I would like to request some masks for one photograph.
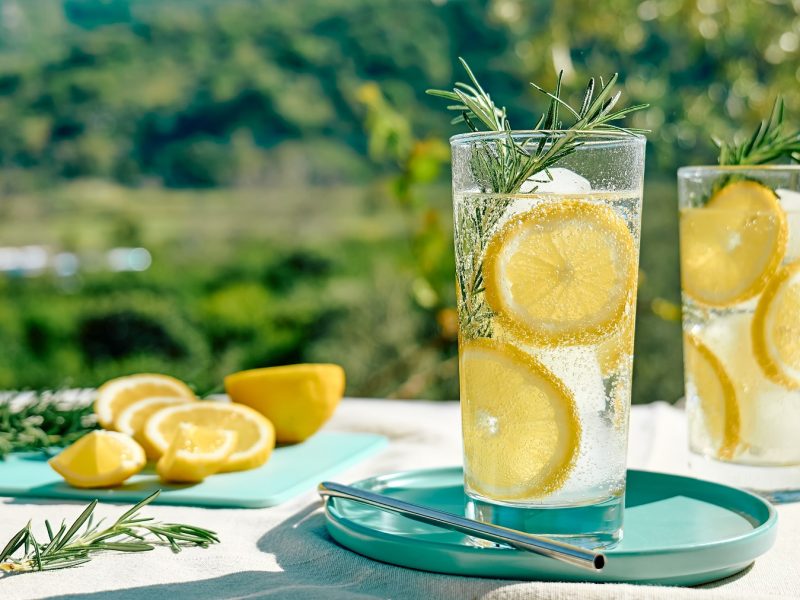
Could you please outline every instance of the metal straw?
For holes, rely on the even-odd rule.
[[[334,497],[359,502],[402,515],[411,519],[527,551],[594,571],[600,571],[606,564],[606,555],[562,542],[496,525],[485,523],[464,517],[418,505],[387,496],[332,482],[321,482],[318,487],[318,492],[323,498]]]

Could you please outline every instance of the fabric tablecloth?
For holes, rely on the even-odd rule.
[[[672,588],[634,585],[531,582],[448,576],[416,571],[375,562],[339,547],[327,534],[316,493],[311,491],[279,506],[266,509],[211,509],[165,506],[147,506],[146,513],[162,520],[197,524],[217,531],[222,542],[207,549],[190,548],[175,556],[165,547],[146,553],[101,555],[86,565],[65,570],[0,577],[0,599],[57,598],[95,598],[99,600],[139,600],[160,598],[225,599],[293,598],[360,599],[375,598],[512,599],[709,599],[800,598],[800,503],[779,507],[778,538],[774,548],[742,574],[701,588]],[[377,432],[391,438],[388,448],[334,478],[342,483],[391,471],[461,464],[459,408],[457,403],[346,399],[326,429]],[[629,467],[686,474],[686,426],[682,411],[661,402],[637,407],[632,410]],[[0,540],[5,541],[32,517],[38,526],[46,519],[76,518],[84,504],[38,500],[5,498],[0,501]],[[103,503],[96,508],[100,516],[115,516],[121,507]]]

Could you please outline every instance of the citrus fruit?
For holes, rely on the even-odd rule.
[[[186,384],[170,376],[158,374],[137,374],[113,379],[103,384],[98,390],[94,404],[94,408],[99,424],[106,429],[114,428],[114,422],[116,418],[127,406],[140,399],[156,396],[178,396],[194,399],[194,394]]]
[[[145,466],[146,460],[144,451],[138,443],[128,436],[118,432],[95,430],[83,436],[54,457],[49,460],[50,466],[56,471],[72,486],[82,488],[110,487],[120,484]]]
[[[278,443],[293,443],[305,440],[318,430],[331,416],[341,400],[345,387],[345,372],[340,366],[333,364],[300,364],[248,370],[229,375],[225,379],[225,389],[232,400],[255,409],[270,420],[275,428]]]
[[[634,240],[624,221],[608,206],[576,200],[567,200],[541,205],[509,221],[488,243],[484,259],[486,299],[501,325],[518,338],[541,345],[553,345],[594,343],[610,332],[629,309],[634,296],[636,277],[636,249]]]
[[[511,344],[484,339],[463,343],[460,359],[462,415],[464,433],[466,481],[471,490],[494,499],[509,500],[542,497],[557,490],[565,483],[576,461],[581,437],[581,429],[573,396],[563,383],[543,365]]]
[[[695,335],[690,333],[685,335],[685,364],[689,382],[694,388],[708,436],[716,448],[717,457],[723,459],[732,459],[740,443],[741,420],[735,387],[719,358]]]
[[[680,218],[680,247],[682,287],[685,293],[697,302],[714,307],[725,307],[750,299],[761,291],[778,268],[784,256],[788,237],[786,218],[777,196],[770,188],[751,180],[741,180],[727,185],[713,195],[704,207],[685,209]]]
[[[120,412],[115,421],[115,429],[132,437],[143,447],[148,458],[155,459],[161,455],[149,442],[144,434],[144,428],[147,421],[154,413],[164,407],[193,401],[195,398],[176,396],[172,397],[166,396],[156,396],[135,401]]]
[[[245,470],[257,467],[265,463],[269,457],[275,445],[275,434],[273,426],[264,416],[249,407],[233,403],[202,401],[181,404],[160,409],[150,417],[145,426],[144,434],[155,450],[162,455],[166,452],[182,423],[231,431],[237,434],[236,447],[233,452],[226,460],[220,471],[230,471]]]
[[[753,350],[760,366],[769,379],[790,389],[800,389],[800,260],[781,269],[775,277],[767,286],[760,298],[753,317],[752,332]]]
[[[597,356],[603,377],[608,377],[632,360],[634,345],[634,315],[633,311],[625,315],[619,324],[618,328],[601,341],[597,346]]]
[[[181,422],[168,448],[156,465],[157,472],[162,480],[187,483],[198,482],[219,471],[236,448],[237,434],[228,430],[198,426]]]

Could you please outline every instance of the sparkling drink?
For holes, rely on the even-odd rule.
[[[692,468],[704,476],[760,491],[777,501],[800,498],[800,331],[800,168],[790,166],[770,167],[690,167],[679,170],[681,253],[685,374]]]
[[[455,243],[460,332],[459,355],[467,513],[476,518],[593,547],[611,545],[621,538],[640,226],[644,138],[628,135],[589,135],[577,151],[546,172],[533,175],[515,195],[482,192],[470,166],[474,152],[492,151],[492,138],[483,133],[453,137]],[[513,134],[532,137],[531,143],[539,143],[536,132]]]

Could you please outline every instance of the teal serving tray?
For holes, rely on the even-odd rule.
[[[742,571],[774,544],[778,514],[768,502],[745,491],[697,479],[651,472],[630,470],[628,474],[623,542],[606,552],[607,564],[601,572],[593,572],[523,551],[500,547],[484,548],[469,544],[465,536],[348,500],[332,498],[326,504],[327,530],[339,544],[370,558],[405,567],[448,574],[515,579],[580,582],[616,582],[669,585],[695,585],[723,578]],[[460,467],[403,472],[364,480],[353,485],[367,490],[463,516],[464,501],[463,476]]]
[[[320,432],[302,443],[277,448],[264,466],[253,470],[213,475],[199,484],[187,485],[170,485],[160,482],[151,465],[119,486],[107,489],[80,489],[69,486],[46,462],[48,457],[41,452],[12,454],[5,460],[0,460],[0,496],[52,498],[82,500],[98,499],[102,501],[121,502],[137,502],[159,489],[163,490],[155,502],[163,504],[222,507],[258,508],[273,506],[314,488],[320,480],[332,476],[383,448],[388,441],[385,437],[368,433]]]

